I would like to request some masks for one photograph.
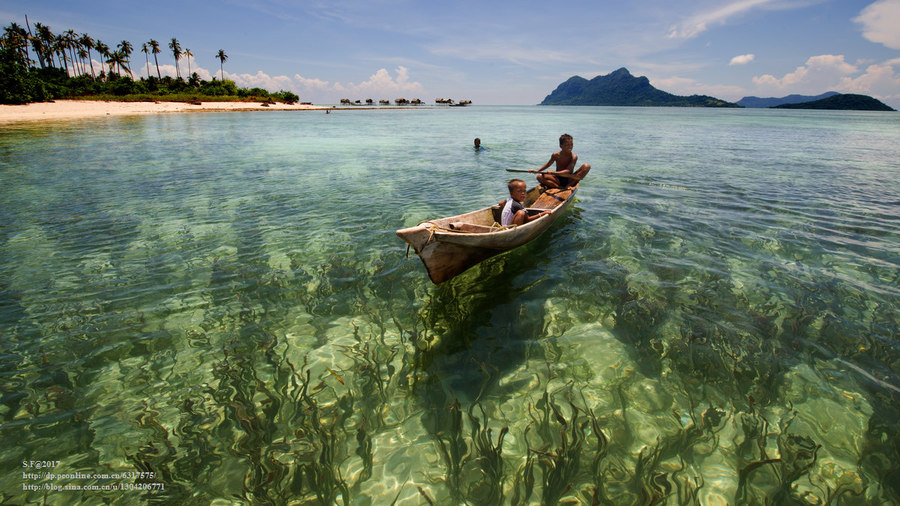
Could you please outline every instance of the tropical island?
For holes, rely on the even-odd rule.
[[[706,95],[679,96],[654,88],[645,76],[635,77],[624,67],[604,76],[598,76],[590,80],[577,76],[572,77],[560,85],[539,104],[542,105],[581,105],[604,106],[639,106],[652,107],[656,106],[681,107],[741,107],[736,104]]]
[[[220,61],[221,79],[204,80],[189,68],[193,52],[174,38],[167,44],[176,66],[176,77],[162,76],[159,67],[160,43],[154,39],[141,43],[140,52],[144,53],[148,77],[136,80],[131,69],[135,46],[127,40],[120,41],[114,48],[88,34],[77,34],[72,29],[55,35],[47,25],[35,22],[33,31],[29,22],[27,28],[11,22],[0,36],[0,104],[23,104],[73,98],[92,100],[189,102],[210,101],[262,102],[267,103],[281,102],[292,104],[299,101],[299,96],[289,91],[270,92],[261,88],[239,88],[233,81],[224,79],[224,64],[229,57],[221,48],[214,57]],[[187,79],[182,77],[179,62],[182,58],[188,60]],[[98,57],[107,67],[95,68],[94,57]],[[152,76],[151,55],[155,66],[156,76]]]
[[[679,96],[658,89],[652,86],[646,76],[635,77],[624,67],[609,74],[596,77],[590,80],[575,75],[562,83],[538,105],[636,106],[653,107],[728,107],[812,109],[886,111],[895,110],[875,98],[864,95],[842,94],[832,91],[816,96],[790,95],[779,98],[744,97],[735,104],[714,97],[703,95]]]
[[[866,95],[852,94],[837,94],[828,97],[808,102],[794,103],[786,103],[774,106],[771,108],[784,109],[809,109],[832,110],[884,111],[895,111],[895,109],[872,97]]]

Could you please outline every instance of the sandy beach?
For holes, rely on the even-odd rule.
[[[58,100],[53,102],[35,103],[24,105],[0,105],[0,124],[35,121],[73,120],[99,117],[165,113],[200,112],[253,111],[266,110],[311,110],[332,109],[328,106],[277,103],[264,106],[259,102],[202,102],[198,105],[180,102],[129,102],[70,100]]]

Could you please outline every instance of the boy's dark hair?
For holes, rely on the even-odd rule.
[[[523,180],[519,179],[511,179],[508,183],[508,190],[511,192],[518,183],[525,183]]]
[[[566,133],[565,133],[561,135],[559,139],[559,143],[560,147],[562,147],[565,141],[573,138],[572,137],[572,136]]]

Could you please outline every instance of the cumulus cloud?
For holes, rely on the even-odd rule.
[[[186,79],[190,77],[190,74],[197,73],[201,80],[211,80],[217,69],[212,73],[208,70],[197,65],[193,57],[190,60],[190,66],[188,66],[188,61],[185,57],[179,60],[179,68],[182,78]],[[135,79],[148,78],[148,67],[146,59],[137,60],[132,57],[131,66]],[[176,75],[176,68],[174,64],[159,64],[159,76],[164,77],[169,76],[175,79]],[[157,77],[157,67],[152,58],[150,58],[149,65],[149,76]]]
[[[846,92],[870,95],[895,104],[900,100],[900,75],[895,71],[895,67],[900,67],[900,61],[894,59],[892,65],[891,62],[869,65],[864,74],[856,77],[846,76],[841,79],[837,89]]]
[[[357,99],[374,98],[372,99],[398,98],[407,94],[419,94],[424,91],[421,84],[410,79],[408,69],[402,66],[398,66],[393,77],[386,69],[380,69],[366,80],[359,83],[333,83],[315,78],[306,78],[297,73],[293,77],[285,76],[271,76],[259,70],[256,74],[233,74],[226,71],[225,78],[235,81],[237,86],[248,88],[258,87],[272,91],[287,90],[298,94],[302,100],[323,103],[336,103],[342,98]],[[419,98],[411,96],[407,98]]]
[[[892,49],[900,49],[900,4],[900,0],[879,0],[864,8],[854,21],[862,26],[863,36],[869,41],[882,44]]]
[[[298,74],[293,77],[294,86],[291,90],[298,94],[302,99],[320,103],[335,103],[344,98],[355,100],[368,99],[420,98],[420,94],[424,93],[424,89],[421,84],[410,79],[409,70],[403,66],[398,66],[393,77],[384,67],[378,70],[365,81],[358,83],[333,83],[313,78],[306,78]]]
[[[753,82],[756,86],[756,94],[763,96],[779,96],[793,93],[808,94],[817,94],[832,90],[844,93],[853,93],[869,95],[887,102],[896,104],[900,97],[900,75],[897,71],[900,66],[900,58],[890,60],[882,63],[870,64],[862,71],[856,66],[844,61],[844,55],[818,55],[808,59],[806,64],[780,78],[770,74],[754,77]]]
[[[420,83],[416,82],[410,81],[407,68],[399,65],[396,70],[396,79],[392,78],[386,69],[380,69],[366,81],[356,85],[350,85],[346,87],[348,91],[365,94],[394,94],[415,93],[421,93],[423,89]]]
[[[396,68],[393,75],[386,69],[381,68],[360,83],[333,83],[315,78],[308,78],[298,74],[292,76],[280,75],[272,76],[260,70],[253,74],[228,72],[227,64],[224,73],[225,79],[234,81],[237,86],[243,88],[262,88],[272,92],[283,90],[291,91],[299,95],[301,100],[319,103],[337,103],[341,98],[364,99],[427,98],[420,96],[426,92],[420,83],[411,79],[409,69],[401,65]],[[220,78],[220,72],[218,68],[211,71],[195,64],[192,58],[190,71],[206,81]],[[146,61],[132,60],[131,69],[135,79],[148,78],[148,66]],[[159,64],[159,72],[162,77],[176,77],[176,69],[174,64]],[[107,65],[93,59],[95,73],[102,71],[109,72]],[[187,59],[179,61],[179,68],[183,77],[188,77]],[[151,58],[149,65],[149,76],[157,77],[157,67]]]
[[[226,71],[225,78],[233,80],[238,87],[245,88],[262,88],[271,91],[290,90],[294,85],[293,80],[287,76],[271,76],[259,70],[256,74],[233,74]]]
[[[812,87],[824,88],[819,93],[834,89],[843,77],[854,73],[858,71],[857,67],[844,61],[844,55],[817,55],[809,58],[805,65],[799,67],[794,71],[780,78],[767,74],[753,78],[753,82],[762,90],[767,90],[771,93],[779,93],[787,90],[808,89]]]
[[[297,86],[296,91],[305,92],[316,92],[327,91],[332,87],[329,82],[314,78],[305,78],[299,74],[295,74],[293,79]]]
[[[729,64],[730,66],[739,65],[745,65],[751,62],[755,59],[755,54],[745,54],[743,55],[739,55],[732,58]]]

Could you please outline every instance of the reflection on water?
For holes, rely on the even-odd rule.
[[[328,504],[594,504],[890,503],[900,501],[898,312],[900,204],[896,121],[891,115],[792,113],[599,108],[475,108],[460,111],[369,111],[329,114],[185,115],[14,128],[0,131],[0,424],[3,503],[230,502]],[[509,165],[540,165],[562,130],[573,134],[579,156],[598,168],[566,217],[533,243],[483,263],[449,283],[433,287],[416,258],[407,259],[392,230],[501,199]],[[22,461],[59,461],[53,485],[106,486],[103,490],[47,490],[48,475],[25,476]],[[469,143],[476,134],[492,149],[473,155]]]

